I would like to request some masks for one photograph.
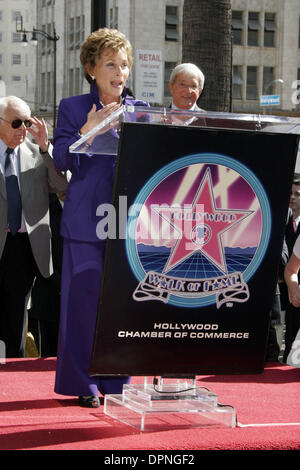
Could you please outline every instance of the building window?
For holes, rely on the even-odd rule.
[[[165,39],[168,41],[178,41],[179,39],[178,26],[179,23],[177,7],[175,6],[166,6],[166,10],[165,29]]]
[[[81,68],[77,67],[75,69],[75,77],[74,84],[75,88],[74,90],[74,94],[77,95],[81,94],[82,90],[81,89],[82,77],[82,73]]]
[[[53,52],[53,45],[51,40],[50,42],[47,38],[46,41],[47,53],[50,54]],[[49,36],[53,36],[54,26],[50,22],[47,26],[47,32]]]
[[[76,30],[75,35],[75,48],[79,49],[80,48],[82,43],[84,40],[84,16],[82,15],[75,18],[75,26]]]
[[[74,34],[74,18],[69,18],[69,48],[72,49],[74,48],[75,41]]]
[[[261,28],[261,26],[259,20],[259,13],[257,12],[249,12],[248,15],[248,46],[258,46],[259,44],[259,32]]]
[[[112,7],[114,8],[110,8],[110,28],[113,28],[117,29],[118,27],[118,7]]]
[[[46,103],[52,102],[51,101],[51,72],[46,72],[47,79],[46,80]]]
[[[300,105],[300,70],[298,67],[297,72],[297,84],[296,99],[296,103],[295,103],[297,106],[296,110],[297,109],[299,109]]]
[[[271,95],[274,94],[275,90],[275,83],[271,83],[274,82],[274,68],[272,67],[264,67],[263,70],[263,85],[262,90],[263,94],[267,94]]]
[[[241,11],[232,11],[232,24],[233,40],[233,44],[236,45],[242,45],[243,43],[243,37],[242,39],[243,33],[244,24],[243,21],[243,12]]]
[[[21,81],[21,76],[12,76],[12,81]]]
[[[69,74],[68,72],[69,78],[68,76],[69,80],[69,84],[68,82],[69,88],[68,86],[69,90],[69,96],[75,95],[74,94],[74,71],[73,69],[69,69]]]
[[[40,44],[41,44],[41,53],[43,56],[46,52],[46,38],[42,36],[42,39],[37,43]],[[41,30],[46,32],[46,25],[43,24],[41,27]]]
[[[235,99],[242,99],[242,87],[243,83],[242,70],[242,66],[235,65],[234,67],[233,65],[232,87],[232,98]]]
[[[20,18],[22,15],[21,11],[12,11],[12,21],[16,22],[16,20],[20,19]]]
[[[43,55],[46,54],[51,54],[53,50],[53,48],[52,41],[49,41],[47,38],[43,37],[41,41],[39,41],[41,44],[41,52]],[[51,36],[53,36],[53,31],[52,24],[50,23],[46,25],[42,25],[42,27],[41,29],[46,33]]]
[[[12,35],[12,42],[21,42],[21,33],[15,32],[13,32]]]
[[[12,57],[12,64],[15,65],[20,65],[21,63],[21,55],[19,54],[13,54]]]
[[[275,47],[275,33],[277,28],[276,23],[276,17],[275,13],[265,13],[264,34],[264,46],[267,47]]]
[[[172,71],[176,66],[176,62],[165,62],[164,77],[164,96],[167,97],[171,97],[171,95],[168,84],[170,80],[170,76]]]
[[[257,87],[257,67],[253,66],[248,66],[247,69],[247,78],[246,95],[246,99],[251,100],[255,100],[258,98]]]
[[[40,102],[43,106],[45,104],[46,90],[46,73],[44,72],[42,73],[41,74],[41,98]]]

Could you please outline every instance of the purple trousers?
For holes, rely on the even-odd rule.
[[[89,376],[89,370],[92,352],[98,305],[105,247],[105,242],[91,243],[64,239],[61,297],[60,325],[57,358],[55,392],[59,394],[80,396],[98,395],[98,391],[103,394],[122,394],[123,383],[129,383],[130,377],[112,377],[106,378],[98,376],[93,377]]]

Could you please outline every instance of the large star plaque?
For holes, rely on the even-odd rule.
[[[227,273],[226,263],[222,238],[222,234],[227,231],[250,215],[252,211],[225,209],[217,208],[216,206],[210,169],[208,168],[197,190],[192,204],[184,207],[178,207],[162,206],[153,209],[177,231],[178,237],[171,251],[163,272],[168,272],[197,252],[200,252],[223,273]]]

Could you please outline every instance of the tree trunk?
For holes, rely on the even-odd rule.
[[[231,14],[231,0],[185,0],[183,12],[183,35],[182,62],[191,62],[197,65],[203,72],[205,76],[205,83],[204,90],[199,100],[199,106],[208,111],[222,111],[227,112],[231,111],[231,85],[232,51]]]

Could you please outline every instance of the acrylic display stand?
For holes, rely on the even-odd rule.
[[[161,378],[155,383],[146,377],[144,383],[124,385],[122,395],[106,395],[104,401],[104,413],[108,416],[141,431],[148,431],[172,428],[227,427],[232,428],[236,426],[236,410],[232,406],[219,404],[217,395],[202,387],[196,386],[195,380]],[[181,111],[163,108],[146,108],[127,106],[123,106],[116,111],[70,147],[70,152],[76,154],[84,154],[90,157],[113,155],[118,155],[119,138],[122,130],[122,123],[127,122],[182,126],[239,129],[253,130],[259,132],[300,133],[300,120],[293,118],[241,114]]]
[[[226,427],[232,428],[236,426],[236,412],[233,407],[219,404],[217,395],[202,387],[197,387],[194,379],[191,383],[186,380],[176,379],[171,384],[169,379],[160,378],[156,386],[149,382],[147,377],[143,384],[124,385],[122,395],[106,395],[104,401],[104,413],[114,419],[131,426],[141,431],[153,431],[173,428]]]
[[[153,125],[161,125],[184,126],[192,127],[252,130],[259,132],[288,133],[300,134],[300,119],[293,117],[282,117],[267,115],[225,113],[217,112],[189,111],[174,110],[169,108],[154,108],[127,106],[121,107],[113,113],[74,143],[69,148],[70,153],[84,154],[88,156],[95,155],[118,155],[118,150],[119,138],[123,122],[132,122]]]

